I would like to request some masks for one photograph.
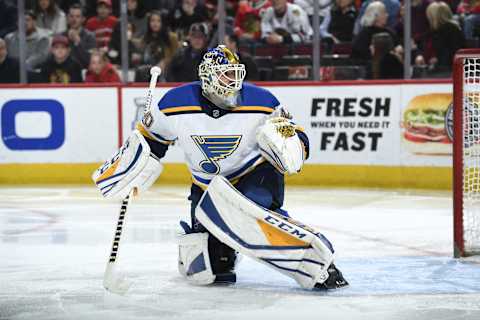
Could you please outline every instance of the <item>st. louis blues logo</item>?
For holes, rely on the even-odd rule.
[[[202,169],[206,172],[212,174],[219,174],[220,168],[217,161],[224,159],[230,155],[236,150],[240,143],[242,136],[240,135],[222,135],[202,136],[192,135],[191,137],[199,148],[206,158],[206,160],[201,161],[199,164]]]

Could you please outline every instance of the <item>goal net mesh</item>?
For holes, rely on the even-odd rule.
[[[466,255],[476,254],[480,253],[480,58],[465,58],[463,65],[463,117],[463,204],[463,228],[464,248]]]

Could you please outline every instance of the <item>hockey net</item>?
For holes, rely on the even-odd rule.
[[[454,148],[453,152],[454,182],[454,253],[455,257],[471,256],[480,254],[480,50],[467,49],[458,51],[454,60],[453,76],[454,82],[454,101],[453,114]]]

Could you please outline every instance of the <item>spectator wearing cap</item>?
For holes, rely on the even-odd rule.
[[[110,41],[112,33],[114,28],[117,23],[117,18],[111,14],[111,9],[112,5],[111,0],[97,0],[97,16],[91,18],[87,20],[86,27],[89,30],[95,33],[96,37],[96,42],[97,48],[106,48]]]
[[[91,55],[89,67],[85,78],[85,82],[90,83],[97,83],[101,82],[116,83],[121,82],[119,75],[115,69],[112,64],[110,64],[104,53],[98,50],[94,50]]]
[[[15,58],[8,57],[8,53],[5,41],[0,37],[0,83],[19,83],[19,67],[18,60],[14,59]]]
[[[62,35],[55,35],[52,41],[51,52],[52,54],[46,62],[41,67],[40,75],[43,83],[61,83],[65,84],[78,82],[82,82],[81,67],[75,60],[73,60],[70,54],[70,48],[68,38]]]
[[[170,82],[188,82],[198,80],[198,66],[207,50],[208,38],[209,31],[208,26],[204,23],[197,23],[191,25],[188,36],[188,45],[178,51],[176,55],[173,58],[167,71],[166,79]]]
[[[251,56],[246,53],[239,52],[238,47],[238,37],[233,34],[231,35],[226,35],[224,41],[225,46],[231,51],[237,54],[241,63],[245,65],[246,71],[246,80],[251,81],[255,81],[260,80],[258,69],[254,61]]]
[[[25,13],[26,45],[26,66],[29,71],[35,69],[47,59],[49,51],[49,35],[48,31],[37,27],[36,22],[36,16],[34,12],[30,10]],[[19,37],[18,30],[7,35],[5,39],[8,51],[10,56],[17,59],[19,58]]]
[[[37,15],[37,26],[49,30],[53,34],[57,34],[66,31],[67,27],[66,17],[64,12],[58,7],[54,0],[37,0],[36,4],[35,11]]]
[[[166,70],[176,52],[179,47],[179,43],[176,34],[170,31],[168,26],[165,22],[160,11],[151,11],[151,13],[148,19],[148,28],[143,41],[143,62],[148,65],[156,65],[161,66],[162,70]]]
[[[188,32],[191,25],[195,23],[206,22],[208,18],[207,8],[203,5],[200,5],[197,0],[181,0],[177,6],[171,11],[169,15],[168,20],[173,31],[177,33],[179,39],[183,40],[186,36]]]
[[[307,14],[305,12],[300,6],[287,2],[287,0],[272,0],[272,7],[268,8],[263,15],[261,24],[262,38],[267,44],[275,45],[276,44],[303,43],[310,41],[313,33]]]
[[[83,69],[88,66],[90,59],[90,51],[95,48],[96,44],[95,34],[82,27],[85,20],[82,8],[79,4],[74,4],[69,8],[67,18],[68,26],[68,30],[62,34],[69,39],[72,58],[78,62],[79,62]]]

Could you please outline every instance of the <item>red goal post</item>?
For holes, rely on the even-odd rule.
[[[453,175],[454,243],[454,257],[462,257],[480,254],[480,49],[462,49],[456,53],[453,64],[453,134],[454,138],[453,149]]]

